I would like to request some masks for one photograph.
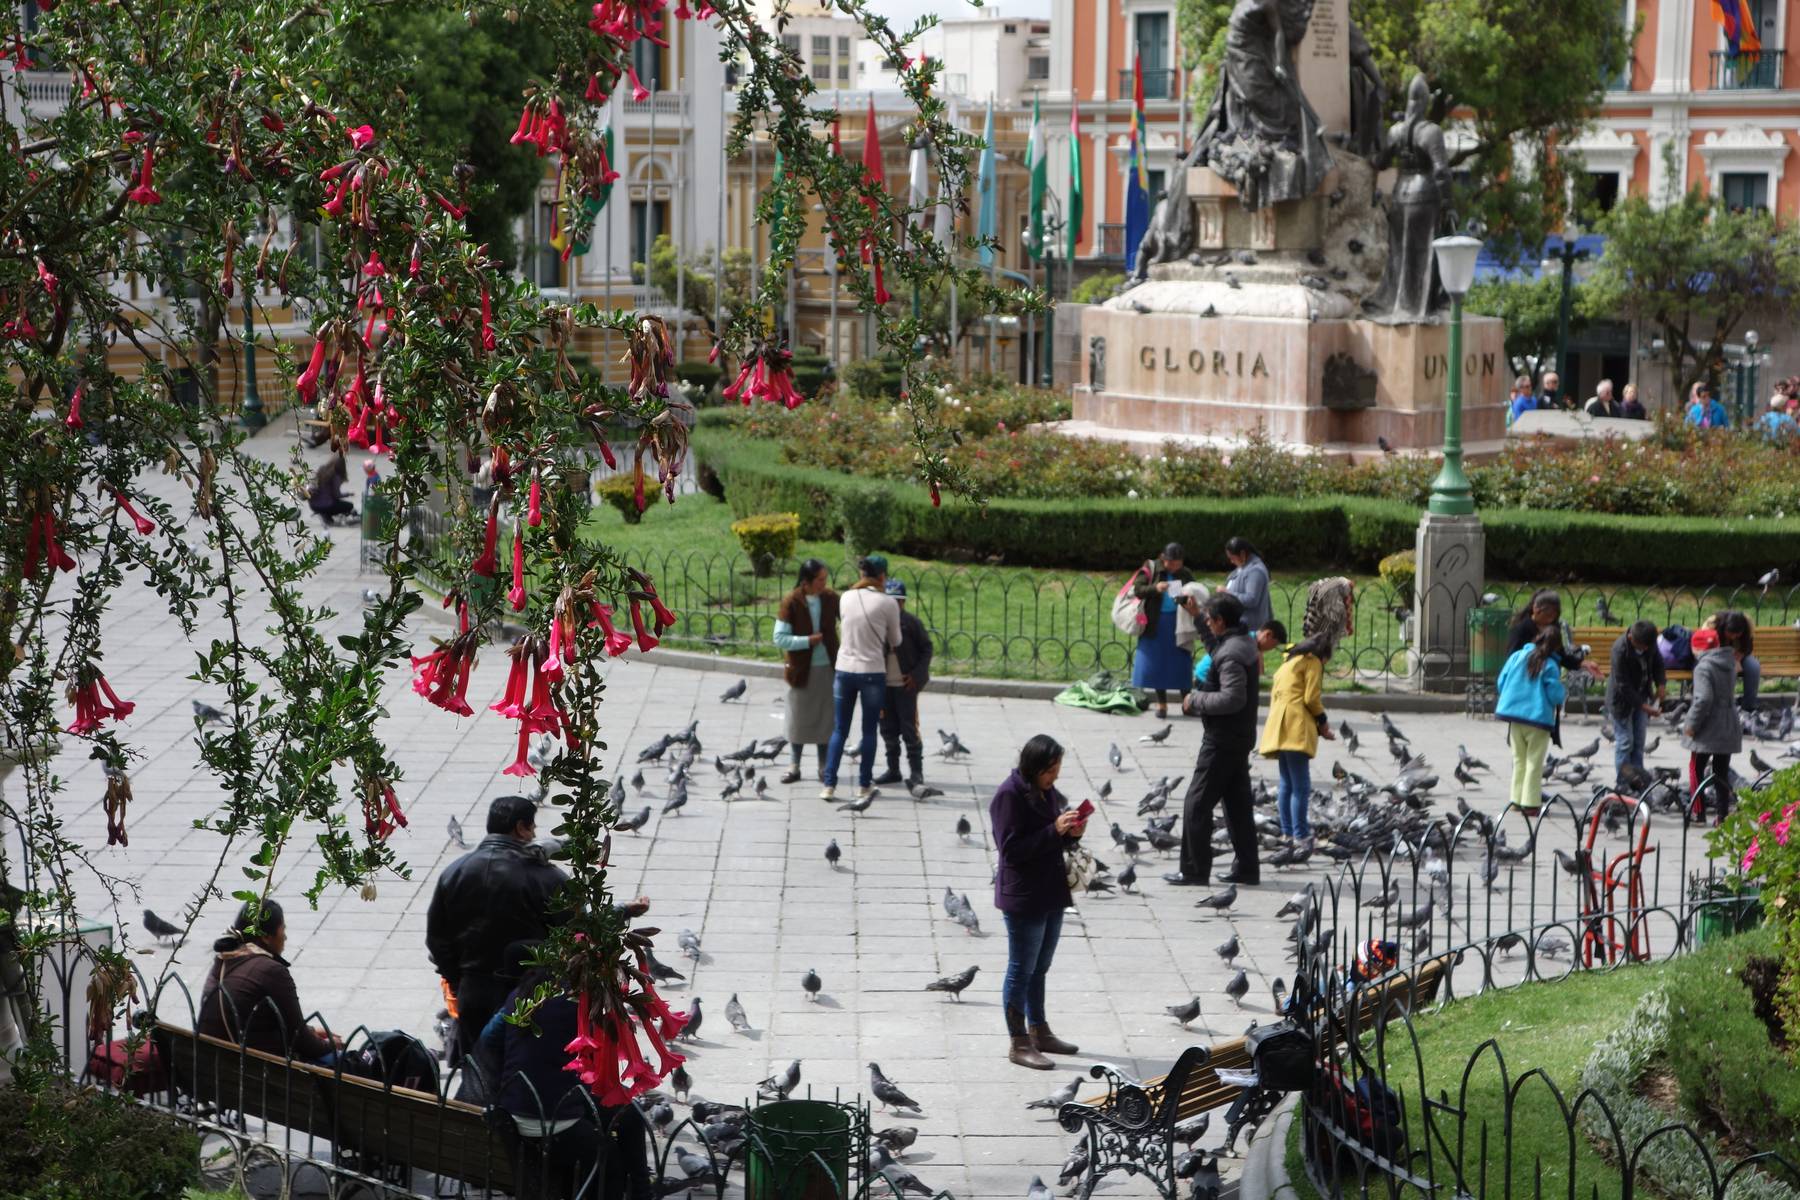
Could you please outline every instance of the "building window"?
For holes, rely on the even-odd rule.
[[[1734,211],[1767,210],[1769,206],[1768,177],[1765,173],[1725,172],[1720,178],[1722,200],[1727,208]]]
[[[1137,63],[1142,73],[1145,99],[1167,99],[1171,93],[1172,73],[1169,69],[1169,14],[1165,12],[1147,12],[1136,15],[1134,25],[1134,49]]]
[[[1588,172],[1588,186],[1594,208],[1599,212],[1611,212],[1618,202],[1622,191],[1622,177],[1618,172]]]
[[[1048,56],[1032,56],[1027,59],[1027,79],[1034,81],[1048,80],[1050,76],[1050,60]]]
[[[632,47],[633,66],[636,71],[643,86],[652,90],[662,90],[665,86],[662,65],[663,58],[661,48],[646,39],[639,39]]]
[[[848,57],[850,54],[850,40],[848,36],[838,36],[836,40],[837,44],[837,54],[841,57]]]
[[[850,77],[849,63],[841,62],[837,66],[837,79],[841,82],[847,82]]]
[[[812,54],[816,57],[830,56],[831,48],[831,36],[814,35],[811,40]]]
[[[781,41],[784,49],[792,52],[798,56],[800,49],[800,38],[798,34],[782,34]]]
[[[831,65],[827,62],[814,62],[811,67],[812,77],[815,81],[824,82],[829,82],[831,75]]]
[[[946,76],[946,87],[949,92],[956,95],[962,95],[967,93],[967,73],[951,73]]]
[[[639,200],[631,202],[630,217],[631,259],[634,264],[639,263],[645,264],[647,270],[651,248],[656,238],[665,231],[667,220],[667,203]]]
[[[1146,170],[1147,192],[1149,204],[1152,208],[1162,196],[1166,183],[1166,170],[1150,168]]]
[[[1017,26],[1014,24],[1005,24],[1003,30],[1004,34],[1011,35],[1016,34],[1017,30]]]

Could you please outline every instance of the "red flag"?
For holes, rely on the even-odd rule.
[[[868,102],[866,128],[863,150],[864,186],[885,186],[885,175],[872,95]],[[861,248],[862,261],[871,265],[874,278],[875,300],[884,305],[890,298],[883,283],[881,263],[874,249],[873,236],[865,236]],[[865,196],[864,202],[873,218],[879,218],[880,206],[873,198]]]

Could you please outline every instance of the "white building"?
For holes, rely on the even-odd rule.
[[[984,101],[990,97],[1002,104],[1028,100],[1032,93],[1050,86],[1052,51],[1049,20],[1041,18],[1011,17],[996,13],[984,17],[943,22],[927,31],[909,47],[915,57],[922,53],[941,65],[938,84],[943,94]],[[886,61],[873,44],[865,41],[856,69],[857,88],[892,88],[897,86],[895,65]]]

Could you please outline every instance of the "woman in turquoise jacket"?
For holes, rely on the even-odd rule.
[[[1559,733],[1559,710],[1566,697],[1560,671],[1560,629],[1554,625],[1540,633],[1533,643],[1514,652],[1501,669],[1497,684],[1496,717],[1510,724],[1509,736],[1513,757],[1511,804],[1527,816],[1535,816],[1541,808],[1543,767],[1548,749]]]

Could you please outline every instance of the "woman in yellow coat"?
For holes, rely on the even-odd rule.
[[[1293,646],[1272,680],[1269,712],[1260,747],[1263,756],[1276,758],[1279,772],[1278,805],[1281,833],[1292,842],[1310,843],[1312,836],[1308,815],[1310,792],[1310,762],[1316,754],[1319,738],[1334,739],[1322,702],[1323,667],[1333,651],[1335,639],[1317,634]]]

